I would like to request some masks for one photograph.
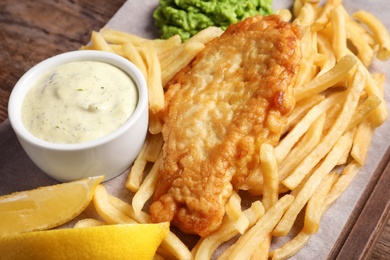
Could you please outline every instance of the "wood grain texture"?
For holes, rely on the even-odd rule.
[[[123,4],[125,0],[96,1],[80,0],[29,0],[25,1],[3,0],[0,3],[0,83],[0,122],[7,118],[7,107],[9,95],[13,87],[21,76],[31,67],[37,63],[49,57],[64,52],[77,49],[89,41],[92,30],[98,30],[105,25],[108,21]]]
[[[10,92],[17,81],[27,70],[35,64],[47,58],[60,53],[77,49],[89,41],[92,30],[99,30],[115,13],[126,0],[95,1],[85,0],[27,0],[23,1],[7,0],[0,0],[0,123],[7,119],[7,105]],[[367,187],[367,188],[337,244],[330,258],[335,259],[390,259],[390,220],[388,215],[389,205],[390,166],[389,165],[390,151],[388,151]]]
[[[390,191],[389,187],[390,181],[390,147],[388,149],[378,165],[365,190],[351,214],[347,223],[338,239],[329,259],[390,259],[390,251],[386,251],[389,247],[389,240],[385,239],[389,237],[388,231],[390,229],[385,227],[389,223],[390,201],[386,198],[390,198]],[[379,253],[379,244],[382,250]]]
[[[376,243],[375,242],[375,247],[373,251],[372,250],[371,258],[374,259],[388,259],[390,258],[389,254],[390,250],[390,221],[388,216],[387,219],[386,217],[387,222]]]

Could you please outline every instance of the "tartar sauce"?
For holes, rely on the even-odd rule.
[[[80,61],[69,63],[56,67],[41,78],[33,85],[24,98],[22,112],[22,120],[28,131],[40,139],[56,143],[80,143],[100,138],[114,131],[124,124],[134,111],[137,105],[138,95],[137,89],[131,77],[120,69],[107,63],[95,61]]]

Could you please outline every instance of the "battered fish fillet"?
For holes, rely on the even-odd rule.
[[[218,229],[225,213],[224,205],[231,194],[234,185],[243,181],[249,173],[259,167],[259,152],[261,144],[265,142],[275,145],[278,141],[287,117],[294,105],[293,92],[292,88],[298,71],[301,57],[300,42],[300,30],[297,26],[284,22],[277,14],[265,17],[256,16],[230,26],[221,36],[208,44],[202,52],[198,54],[192,62],[174,77],[165,96],[166,106],[162,114],[164,143],[163,150],[163,159],[158,171],[159,175],[158,185],[150,209],[152,222],[170,221],[184,232],[205,236]]]

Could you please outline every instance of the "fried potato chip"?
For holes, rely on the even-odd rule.
[[[106,225],[106,223],[102,221],[91,218],[87,218],[85,219],[79,220],[74,226],[74,228],[82,228],[86,227],[97,226]]]
[[[97,50],[100,50],[108,52],[114,52],[107,42],[105,40],[101,34],[99,32],[93,31],[92,33],[91,40],[93,48]]]
[[[305,246],[311,237],[312,234],[309,234],[303,231],[300,232],[291,240],[286,243],[282,246],[270,252],[270,257],[274,260],[282,260],[287,259],[297,253],[301,249]]]
[[[334,184],[329,192],[322,209],[323,212],[327,210],[341,195],[349,185],[360,169],[361,165],[355,161],[351,161],[344,169],[341,174],[340,176]]]
[[[107,191],[105,187],[101,184],[96,187],[96,188],[94,196],[93,201],[95,208],[99,215],[106,223],[111,224],[137,223],[134,219],[130,218],[130,217],[119,210],[111,204],[108,198]]]
[[[352,135],[350,132],[342,136],[341,136],[335,145],[319,166],[314,171],[308,179],[304,184],[302,188],[296,196],[290,207],[288,208],[280,221],[273,231],[272,234],[276,236],[284,236],[288,234],[296,219],[299,213],[319,186],[322,180],[337,164],[337,163],[344,152],[348,143],[352,137]],[[282,183],[288,187],[289,187],[289,183],[285,183],[292,176],[291,176]]]
[[[366,79],[365,74],[359,66],[355,73],[347,93],[343,108],[340,114],[335,122],[331,128],[318,145],[299,165],[292,173],[290,176],[283,181],[284,185],[292,190],[296,187],[308,172],[315,167],[322,158],[330,151],[337,141],[343,134],[348,126],[358,102],[360,94],[364,87]]]
[[[233,246],[233,249],[229,255],[229,259],[249,259],[255,251],[257,246],[263,241],[268,234],[270,234],[281,218],[294,199],[294,197],[290,195],[285,195],[279,199],[277,203],[270,208],[256,223],[256,224],[243,235],[239,239]]]
[[[346,77],[346,76],[357,63],[357,61],[355,57],[351,55],[347,55],[342,58],[332,69],[325,73],[315,78],[306,84],[301,87],[295,89],[294,97],[298,101],[311,96],[319,93],[334,85],[342,79]]]
[[[205,238],[200,239],[195,247],[192,252],[195,256],[194,259],[197,260],[206,259],[210,259],[217,248],[223,243],[233,238],[239,234],[234,222],[230,219],[225,217],[225,218],[220,229]],[[249,227],[253,226],[259,218],[263,216],[265,211],[263,206],[260,201],[255,201],[249,209],[243,211],[244,216],[248,219],[249,223]]]
[[[339,60],[345,56],[347,55],[347,40],[345,24],[346,24],[345,18],[343,12],[340,8],[335,8],[330,11],[330,18],[334,33],[333,34],[333,49],[337,60]]]
[[[323,206],[325,202],[327,196],[332,186],[338,177],[338,173],[334,172],[329,174],[324,177],[319,187],[311,197],[308,202],[305,211],[304,224],[303,231],[309,234],[317,233],[320,225],[320,221],[323,213]]]
[[[231,221],[233,221],[234,224],[237,230],[238,230],[242,235],[248,227],[249,225],[249,220],[246,218],[241,209],[241,198],[234,190],[228,201],[225,205],[225,208],[226,214]]]
[[[133,208],[136,215],[139,215],[143,208],[146,202],[150,199],[154,192],[156,188],[158,177],[158,168],[161,160],[161,156],[154,164],[152,168],[142,183],[138,190],[135,194],[133,198],[132,203]]]
[[[390,56],[390,37],[389,33],[386,28],[383,24],[377,17],[372,14],[368,12],[363,10],[359,10],[359,11],[353,14],[352,17],[358,20],[366,25],[372,32],[375,38],[375,40],[379,45],[379,49],[377,53],[377,58],[383,61],[387,60]]]
[[[137,36],[133,34],[127,33],[109,28],[107,27],[103,27],[105,28],[100,29],[99,33],[107,42],[115,44],[124,44],[130,42],[134,45],[139,46],[146,41],[148,40],[144,38]]]
[[[296,124],[294,128],[283,138],[275,148],[275,154],[277,159],[279,163],[285,158],[292,148],[297,142],[307,131],[312,123],[322,114],[328,110],[331,106],[340,102],[344,99],[345,92],[340,92],[342,93],[337,93],[332,95],[325,99],[321,102],[308,111],[308,113],[304,116],[300,122]]]

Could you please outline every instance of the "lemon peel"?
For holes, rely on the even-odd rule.
[[[12,259],[22,260],[27,259],[32,260],[37,259],[41,260],[50,259],[91,259],[96,260],[105,259],[152,259],[155,254],[158,247],[169,231],[169,222],[164,222],[155,224],[129,224],[109,225],[80,228],[75,228],[57,229],[42,231],[37,231],[0,237],[0,245],[1,259],[7,260]]]

